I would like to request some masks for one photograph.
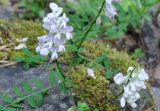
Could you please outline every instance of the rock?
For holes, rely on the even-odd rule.
[[[159,86],[160,84],[160,63],[154,68],[153,73],[153,77],[156,81]]]
[[[11,7],[5,6],[1,6],[0,4],[0,19],[1,19],[9,20],[15,16],[13,16],[14,14],[13,9]]]
[[[159,100],[160,94],[160,88],[152,87],[153,98],[154,98],[156,105],[157,111],[160,111],[160,98]]]
[[[35,87],[33,83],[32,78],[35,77],[39,79],[43,84],[45,87],[49,86],[48,83],[49,79],[50,67],[47,66],[49,65],[43,65],[36,68],[33,68],[26,71],[24,71],[22,65],[20,64],[16,67],[10,67],[0,68],[0,79],[1,77],[0,86],[0,91],[5,93],[8,94],[13,97],[15,96],[13,92],[13,88],[15,85],[21,88],[22,90],[22,84],[25,80],[26,81],[34,88]],[[72,106],[74,102],[71,98],[71,97],[65,95],[61,92],[60,91],[58,87],[56,87],[49,91],[49,92],[45,98],[44,96],[43,104],[40,108],[32,109],[25,104],[24,105],[26,110],[29,111],[65,111],[70,107]],[[1,104],[3,102],[1,101],[0,101]]]

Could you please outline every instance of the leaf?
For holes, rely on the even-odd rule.
[[[36,63],[36,64],[40,63],[40,59],[36,57],[29,57],[28,60],[28,62],[32,63]]]
[[[32,87],[26,82],[24,82],[23,85],[23,87],[28,94],[34,93],[33,92]]]
[[[42,61],[47,61],[47,59],[39,54],[40,53],[36,53],[36,57],[40,59]]]
[[[33,79],[32,79],[36,87],[40,90],[43,88],[43,85],[40,81],[40,80],[34,77]]]
[[[99,109],[95,108],[97,109],[92,110],[95,111],[99,111]]]
[[[4,102],[9,104],[13,102],[13,99],[9,96],[5,94],[3,94],[2,93],[1,98]]]
[[[31,107],[35,108],[36,107],[36,103],[33,96],[29,97],[28,98],[28,103]]]
[[[29,49],[25,48],[21,50],[23,51],[22,52],[26,55],[29,56],[33,55],[30,50],[29,52]]]
[[[108,72],[107,70],[105,74],[106,78],[107,79],[111,79],[112,76],[113,78],[113,73],[112,72],[108,70]]]
[[[105,68],[109,68],[110,62],[109,64],[109,59],[107,57],[103,62],[103,63],[105,67]]]
[[[3,107],[2,104],[1,106],[0,104],[0,111]]]
[[[17,87],[15,85],[14,90],[15,94],[19,97],[21,98],[25,96],[24,95],[21,90]]]
[[[57,65],[56,68],[56,73],[58,77],[58,80],[63,81],[64,79],[62,74],[59,70]]]
[[[106,56],[104,55],[101,56],[96,58],[96,62],[100,63],[101,62],[105,59],[106,59]]]
[[[41,107],[40,106],[42,105],[43,101],[43,95],[41,94],[36,94],[36,102],[37,106]]]
[[[18,103],[16,104],[15,104],[10,105],[14,108],[22,108],[22,105]]]
[[[66,95],[68,95],[68,87],[67,89],[63,83],[61,84],[60,85],[60,90]]]
[[[74,45],[71,44],[67,45],[67,50],[71,52],[79,51],[78,50],[78,48]]]
[[[72,63],[72,64],[77,65],[81,63],[81,61],[82,63],[84,59],[81,57],[75,57],[77,58],[73,58]]]
[[[89,106],[85,103],[82,103],[78,101],[78,111],[89,111],[90,110]]]
[[[18,109],[14,108],[8,108],[3,111],[16,111]]]
[[[52,85],[56,84],[56,80],[54,74],[56,72],[51,71],[49,77],[49,81],[50,85]]]
[[[26,82],[24,82],[23,85],[24,90],[29,94],[29,95],[33,93],[32,87]],[[34,96],[30,96],[29,98],[28,96],[28,103],[31,107],[35,108],[36,107],[36,103],[34,99]]]

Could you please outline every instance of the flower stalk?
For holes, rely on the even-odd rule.
[[[79,50],[87,36],[91,30],[94,25],[95,23],[96,25],[96,22],[99,16],[102,11],[105,4],[105,0],[103,0],[103,2],[99,11],[96,17],[86,32],[83,37],[79,45],[78,44],[78,48]]]
[[[58,59],[55,60],[56,66],[57,68],[61,75],[62,75],[63,79],[65,79],[65,77],[60,66],[60,65],[58,61]]]

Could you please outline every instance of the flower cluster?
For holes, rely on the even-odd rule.
[[[112,0],[106,0],[106,11],[105,9],[106,16],[110,18],[111,19],[113,19],[116,14],[117,14],[116,10],[113,5],[112,6]],[[118,2],[121,0],[113,0],[113,1]]]
[[[145,81],[149,79],[147,74],[144,70],[144,69],[139,70],[132,68],[134,67],[129,67],[127,73],[129,73],[125,76],[124,77],[122,73],[117,74],[114,76],[114,80],[116,84],[120,85],[124,84],[124,92],[120,100],[121,106],[122,107],[124,107],[126,102],[129,103],[132,108],[138,107],[137,106],[136,101],[140,98],[140,94],[139,93],[142,89],[146,89],[146,85]]]
[[[70,20],[66,17],[66,15],[64,12],[62,16],[61,15],[63,11],[63,9],[59,7],[58,6],[58,5],[54,3],[50,3],[50,7],[52,11],[52,12],[47,15],[47,16],[43,18],[43,23],[44,21],[43,27],[49,31],[48,35],[45,35],[41,37],[38,37],[39,44],[38,45],[36,49],[37,52],[41,52],[39,53],[43,56],[49,56],[47,55],[51,52],[52,53],[51,58],[52,59],[57,59],[58,57],[58,52],[61,52],[65,50],[65,46],[63,45],[67,42],[66,41],[72,38],[72,30],[73,30],[72,26],[67,26],[67,22]]]

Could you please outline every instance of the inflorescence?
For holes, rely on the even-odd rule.
[[[53,59],[53,60],[58,58],[58,52],[62,52],[65,51],[65,47],[64,44],[65,44],[67,40],[69,40],[73,37],[72,34],[73,29],[72,26],[67,26],[67,22],[70,20],[67,18],[65,13],[63,13],[62,17],[61,15],[63,11],[63,8],[59,7],[58,6],[58,5],[54,3],[50,3],[50,7],[52,11],[52,12],[47,15],[47,16],[43,18],[43,23],[44,21],[43,27],[49,31],[48,35],[45,35],[41,37],[38,37],[38,41],[39,41],[38,45],[36,49],[37,52],[41,52],[39,53],[43,56],[48,56],[50,52],[51,53],[51,59]]]

